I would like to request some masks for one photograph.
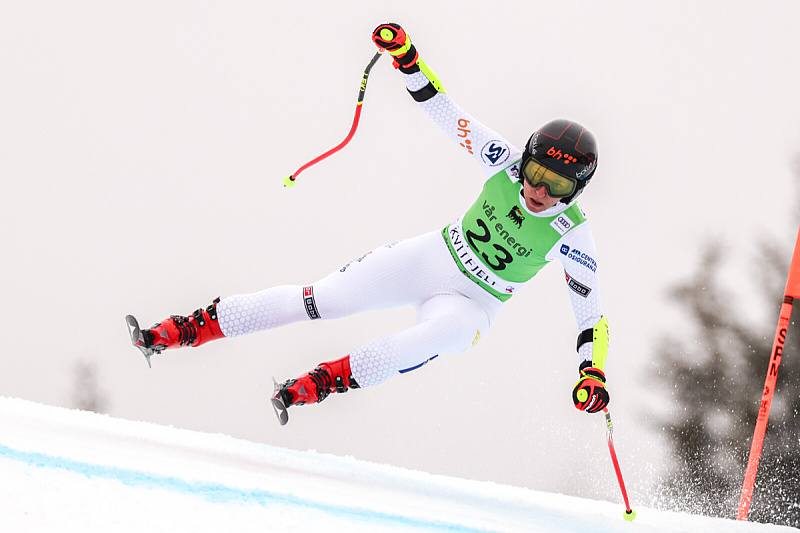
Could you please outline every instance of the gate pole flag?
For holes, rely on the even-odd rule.
[[[778,324],[769,361],[767,375],[759,409],[738,509],[737,520],[747,520],[753,494],[753,490],[763,445],[769,415],[777,380],[778,370],[781,360],[795,298],[800,300],[800,232],[798,232],[790,267]]]

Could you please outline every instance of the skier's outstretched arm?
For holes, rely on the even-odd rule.
[[[438,77],[420,58],[417,49],[401,26],[393,23],[379,25],[373,33],[372,39],[378,47],[387,51],[394,59],[393,65],[403,73],[406,86],[410,94],[420,105],[423,110],[446,134],[476,159],[482,166],[487,178],[519,159],[522,152],[493,130],[485,126],[461,108],[446,94]]]
[[[601,412],[609,404],[609,395],[605,385],[605,368],[609,343],[609,329],[608,322],[602,311],[599,286],[597,253],[588,221],[581,224],[556,244],[548,255],[549,261],[558,257],[563,265],[569,294],[579,330],[577,345],[579,364],[579,379],[573,390],[573,401],[576,408],[592,413]]]

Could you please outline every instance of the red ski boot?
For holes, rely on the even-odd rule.
[[[142,351],[150,365],[150,356],[155,353],[159,355],[162,351],[187,346],[197,347],[211,340],[225,337],[219,326],[216,308],[216,304],[220,301],[218,297],[205,309],[198,309],[189,317],[173,315],[148,329],[141,329],[134,317],[130,315],[126,317],[133,344]]]
[[[343,393],[359,387],[352,375],[350,365],[350,355],[341,359],[320,364],[315,369],[296,379],[289,380],[281,384],[275,383],[275,393],[272,399],[272,403],[281,425],[285,425],[288,421],[287,408],[293,405],[302,405],[321,402],[331,393]]]

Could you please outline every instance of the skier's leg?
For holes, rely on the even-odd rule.
[[[350,354],[350,362],[354,379],[362,387],[378,385],[389,378],[420,367],[438,355],[459,353],[475,345],[488,330],[494,318],[495,311],[484,307],[475,301],[460,295],[446,294],[436,296],[426,301],[418,307],[417,325],[356,349]]]
[[[297,285],[281,286],[250,294],[232,296],[224,299],[217,305],[221,329],[226,336],[238,336],[282,326],[302,320],[334,319],[369,310],[382,309],[415,303],[429,297],[441,276],[435,269],[423,268],[428,259],[431,247],[443,247],[442,238],[438,233],[424,235],[384,246],[370,252],[335,271],[316,283],[307,286]]]
[[[239,336],[279,327],[311,318],[304,305],[304,287],[300,285],[283,285],[248,294],[235,295],[222,299],[218,305],[218,311],[221,329],[227,337]]]
[[[370,343],[353,351],[350,355],[338,360],[318,365],[314,370],[296,379],[287,381],[278,388],[275,395],[284,407],[320,402],[333,392],[345,392],[349,389],[377,385],[393,376],[418,368],[439,354],[460,352],[473,346],[488,329],[499,306],[485,307],[466,296],[451,294],[441,294],[427,300],[418,306],[418,320],[415,326]],[[284,424],[286,419],[285,414],[281,419]]]
[[[426,269],[427,274],[420,274],[418,270],[431,254],[431,248],[442,247],[442,237],[436,233],[430,233],[415,238],[381,247],[352,262],[312,285],[284,285],[249,294],[234,295],[215,302],[206,310],[200,310],[188,318],[175,315],[142,332],[147,347],[156,352],[186,346],[198,346],[210,340],[243,335],[279,327],[303,320],[333,319],[368,310],[386,308],[412,303],[426,298],[439,275],[435,269]]]
[[[454,265],[440,232],[435,231],[412,238],[383,246],[353,261],[319,281],[313,287],[320,316],[324,319],[334,319],[366,311],[392,308],[410,304],[415,305],[431,297],[454,272]]]

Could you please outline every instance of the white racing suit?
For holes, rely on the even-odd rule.
[[[438,355],[456,353],[472,347],[488,332],[503,304],[524,283],[549,262],[557,258],[562,263],[579,331],[593,328],[602,318],[595,246],[588,221],[575,203],[568,205],[561,203],[539,214],[529,212],[522,197],[517,167],[522,153],[502,137],[467,114],[440,89],[433,89],[431,73],[403,74],[408,89],[429,117],[482,166],[485,188],[466,214],[445,228],[376,249],[310,285],[278,286],[251,294],[230,296],[217,303],[220,330],[230,338],[306,320],[334,319],[365,311],[412,305],[418,316],[413,326],[353,350],[350,355],[351,374],[360,387],[376,385],[393,376],[421,366]],[[593,342],[584,343],[579,350],[579,361],[592,360]]]

